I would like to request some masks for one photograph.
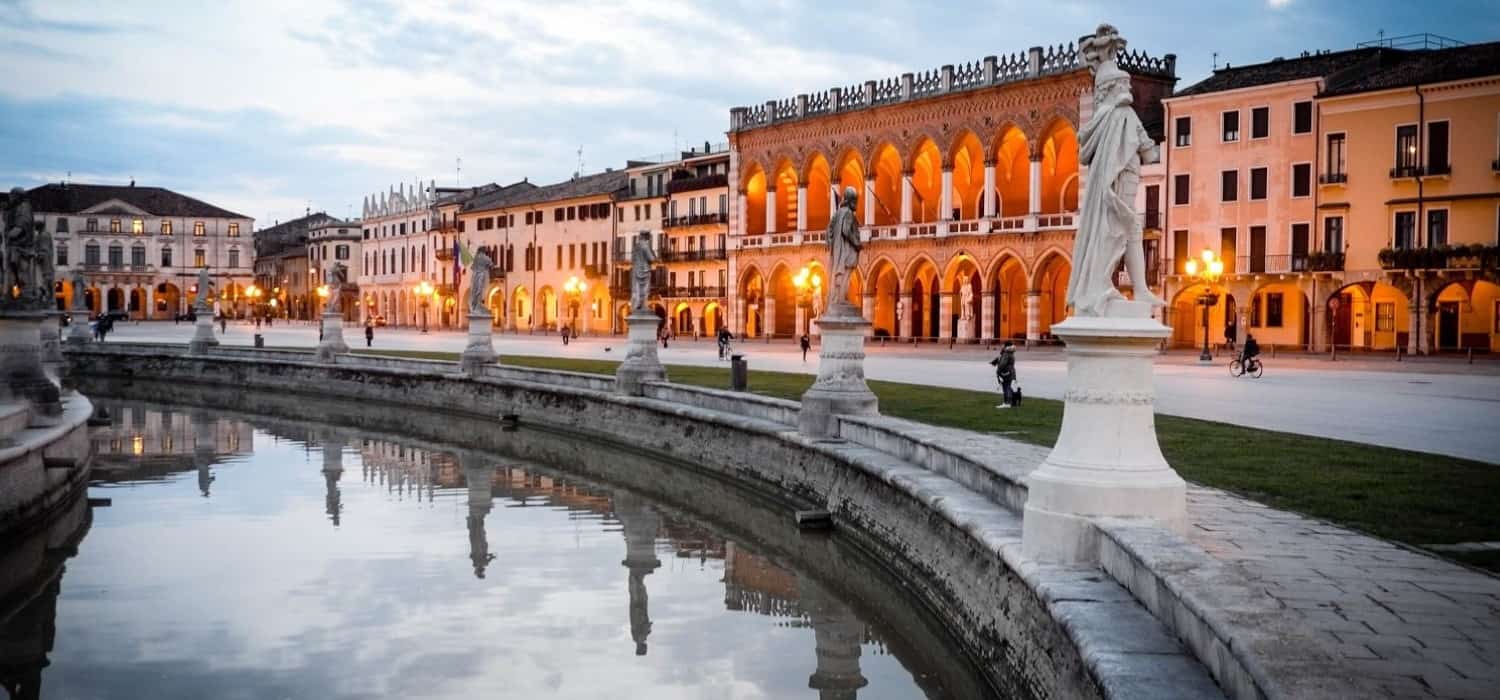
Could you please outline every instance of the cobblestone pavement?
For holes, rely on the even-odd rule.
[[[1238,564],[1289,611],[1303,619],[1330,652],[1359,674],[1374,679],[1394,697],[1421,697],[1493,699],[1500,696],[1500,579],[1394,544],[1302,516],[1277,510],[1218,490],[1191,486],[1188,495],[1189,518],[1193,523],[1188,537],[1218,559]]]

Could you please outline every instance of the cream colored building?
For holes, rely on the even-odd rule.
[[[351,268],[358,269],[364,320],[379,317],[392,326],[416,327],[422,325],[424,310],[429,314],[428,323],[433,324],[435,309],[440,309],[442,302],[432,298],[427,298],[425,307],[415,290],[420,282],[433,279],[439,268],[428,233],[434,184],[423,185],[419,182],[412,185],[403,184],[366,198],[362,206],[360,259]]]
[[[236,316],[249,309],[243,291],[252,280],[254,251],[251,236],[254,219],[163,188],[137,187],[133,182],[124,186],[69,183],[47,184],[27,192],[36,218],[54,240],[58,308],[71,308],[75,294],[82,293],[91,312],[126,311],[134,319],[170,319],[187,310],[196,293],[199,270],[207,267],[215,287],[213,292],[221,308]],[[73,289],[73,272],[82,272],[86,286],[82,291]]]
[[[348,283],[342,290],[330,290],[329,294],[336,293],[340,294],[339,306],[346,321],[357,321],[362,320],[358,279],[361,257],[362,227],[360,221],[331,220],[315,225],[308,230],[308,242],[306,248],[308,263],[308,286],[315,290],[325,285],[325,281],[334,264],[343,264],[346,268]]]

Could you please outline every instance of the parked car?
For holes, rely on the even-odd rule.
[[[101,313],[98,317],[98,319],[110,319],[119,322],[130,321],[130,316],[128,312],[116,310]]]
[[[196,313],[191,310],[184,313],[178,313],[175,318],[176,321],[196,322]]]

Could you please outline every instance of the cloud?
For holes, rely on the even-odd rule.
[[[1267,4],[1272,8],[1277,9],[1283,8],[1291,4],[1292,0],[1267,0]]]

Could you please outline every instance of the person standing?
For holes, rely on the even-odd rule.
[[[1224,334],[1227,347],[1231,351],[1235,350],[1237,337],[1237,321],[1232,317],[1225,323]]]
[[[227,334],[227,313],[221,313],[220,318],[221,334]]]
[[[1005,409],[1013,406],[1014,392],[1012,385],[1016,378],[1015,359],[1015,345],[1007,339],[1003,345],[999,355],[989,363],[996,368],[996,376],[1002,391],[1003,403],[995,407]]]
[[[805,364],[807,360],[807,354],[811,345],[809,336],[805,333],[799,337],[799,343],[802,354],[802,360]]]
[[[367,320],[365,324],[364,333],[367,345],[367,348],[372,346],[374,331],[373,321]]]

